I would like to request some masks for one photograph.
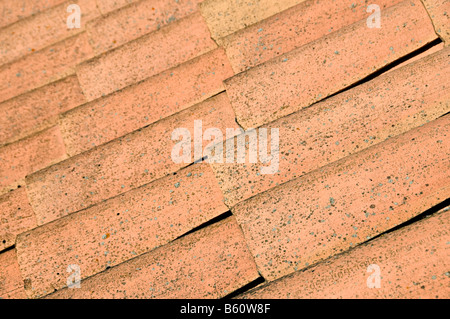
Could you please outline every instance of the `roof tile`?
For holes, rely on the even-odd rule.
[[[324,0],[307,0],[287,10],[266,19],[221,39],[221,43],[226,50],[234,71],[238,73],[267,61],[275,57],[293,50],[358,21],[370,15],[366,12],[367,0],[338,0],[334,1]],[[382,0],[376,2],[383,10],[387,7],[399,3],[403,0]]]
[[[176,1],[170,0],[146,0],[134,3],[120,10],[114,12],[105,17],[93,21],[88,24],[87,29],[90,36],[90,42],[96,53],[102,53],[125,43],[136,39],[146,34],[159,29],[164,26],[170,23],[186,16],[196,11],[199,0],[180,0]]]
[[[81,276],[82,280],[108,268],[152,250],[167,243],[228,210],[223,203],[223,197],[208,164],[196,164],[145,186],[126,193],[100,204],[45,225],[19,236],[16,245],[23,276],[32,283],[27,291],[32,297],[38,297],[66,285],[67,274],[64,269],[75,263],[82,269]],[[79,229],[74,233],[74,227]]]
[[[15,299],[26,298],[24,287],[24,282],[22,279],[17,261],[16,251],[14,249],[1,253],[0,254],[0,265],[3,265],[0,268],[0,298],[7,299]]]
[[[199,13],[194,13],[159,30],[140,38],[81,65],[77,70],[77,74],[84,92],[89,100],[108,94],[168,69],[205,53],[217,47],[215,43],[211,40],[209,32]]]
[[[85,99],[78,82],[77,78],[73,75],[68,77],[14,98],[0,104],[0,111],[3,115],[0,119],[0,127],[3,129],[0,132],[0,145],[13,142],[54,125],[58,123],[58,115],[63,112],[71,109],[85,102]]]
[[[153,124],[141,130],[132,133],[104,145],[70,158],[58,164],[27,177],[27,184],[30,201],[38,219],[38,224],[43,224],[68,214],[90,206],[99,202],[150,182],[176,171],[189,164],[183,163],[175,163],[171,156],[173,146],[179,142],[171,140],[172,131],[177,128],[187,128],[194,137],[194,120],[203,120],[203,128],[216,127],[223,131],[227,128],[237,128],[231,107],[225,94],[220,94],[199,104]],[[202,145],[206,146],[210,142],[204,141]],[[191,152],[192,163],[194,152]]]
[[[19,189],[16,189],[4,195],[0,196],[0,251],[15,245],[16,235],[29,230],[37,226],[35,215],[29,203],[25,189],[24,187]]]
[[[224,90],[223,80],[234,74],[222,49],[216,49],[199,57],[182,64],[118,92],[99,99],[71,111],[62,116],[61,127],[68,153],[71,156],[124,135],[187,108]]]
[[[212,38],[217,40],[275,14],[306,0],[247,0],[243,1],[227,0],[204,0],[199,6],[211,32]]]
[[[320,39],[237,75],[226,81],[226,88],[237,117],[238,123],[246,129],[259,126],[287,115],[312,104],[351,85],[401,57],[412,52],[437,38],[430,20],[425,9],[418,0],[408,0],[389,8],[384,11],[382,28],[368,28],[365,19]]]
[[[297,272],[246,294],[240,297],[245,298],[256,298],[260,299],[271,298],[363,298],[433,298],[449,298],[448,280],[449,274],[448,241],[450,222],[450,216],[448,208],[428,218],[376,239],[355,249],[331,259],[303,272]],[[381,278],[379,288],[368,288],[369,277],[375,270],[368,270],[369,265],[375,265],[379,267]]]
[[[82,282],[80,289],[63,289],[48,297],[52,298],[182,298],[218,298],[223,297],[254,280],[259,276],[240,229],[233,217],[229,217],[225,220],[196,232],[146,254],[105,271]]]
[[[212,163],[215,174],[224,193],[227,206],[232,207],[237,203],[334,161],[338,160],[433,120],[449,111],[450,107],[450,63],[448,59],[450,48],[441,51],[410,65],[389,73],[384,74],[370,81],[288,116],[275,121],[263,127],[269,132],[273,129],[279,129],[279,168],[276,174],[261,174],[261,167],[268,167],[259,159],[255,164],[247,161],[245,166],[239,163]],[[246,147],[246,154],[249,153],[250,143]]]
[[[448,182],[450,175],[450,141],[448,137],[450,126],[450,114],[434,121],[339,161],[238,204],[232,210],[243,230],[248,244],[263,277],[271,281],[306,267],[357,245],[411,218],[450,197],[450,189]]]
[[[59,128],[56,126],[44,131],[43,131],[19,141],[4,146],[0,148],[0,194],[19,184],[24,185],[25,176],[62,160],[66,157],[65,149]]]
[[[100,15],[95,5],[95,1],[85,0],[74,1],[70,0],[43,12],[35,15],[27,19],[24,19],[6,28],[0,30],[0,40],[1,46],[0,53],[0,65],[13,61],[32,52],[40,50],[48,46],[73,36],[83,31],[86,22]],[[69,15],[66,10],[67,6],[72,3],[76,3],[80,5],[81,11],[81,28],[68,29],[66,25],[66,20]]]
[[[94,52],[90,46],[85,32],[84,32],[41,50],[28,55],[21,59],[9,64],[0,67],[0,76],[3,80],[0,84],[0,102],[19,95],[65,77],[75,72],[75,65],[92,57]]]
[[[449,15],[450,9],[450,1],[446,0],[422,0],[422,1],[426,8],[432,21],[435,28],[436,32],[441,38],[445,43],[447,47],[450,43],[450,19]]]

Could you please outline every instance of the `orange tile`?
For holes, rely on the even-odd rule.
[[[102,14],[106,14],[113,11],[117,10],[134,2],[140,1],[138,0],[100,0],[102,1],[97,1],[97,4]]]
[[[85,99],[83,95],[76,76],[70,76],[63,79],[4,102],[0,104],[0,113],[3,114],[0,118],[0,127],[3,129],[0,132],[0,145],[7,143],[13,142],[44,129],[54,125],[58,123],[58,115],[63,112],[73,108],[84,103]]]
[[[379,69],[434,40],[437,38],[427,12],[418,0],[411,1],[407,0],[383,11],[382,19],[383,25],[380,29],[367,27],[365,19],[319,39],[304,46],[237,75],[226,81],[227,92],[229,96],[236,113],[238,122],[246,129],[259,126],[287,115],[310,105],[364,78]]]
[[[207,164],[198,164],[179,171],[174,175],[167,176],[148,185],[131,191],[100,204],[45,225],[19,236],[16,245],[20,262],[24,277],[29,278],[31,283],[29,292],[32,297],[38,297],[66,286],[67,277],[66,268],[73,263],[82,268],[81,280],[166,244],[187,232],[228,210],[223,203],[223,198],[210,168]]]
[[[448,208],[430,217],[376,239],[355,249],[331,259],[303,272],[297,272],[239,297],[243,298],[274,299],[335,298],[402,298],[448,299],[450,295],[448,283],[449,277],[448,243],[450,222],[450,216]],[[375,283],[376,270],[368,269],[369,265],[377,265],[381,276],[379,288],[375,287],[369,288],[367,282]]]
[[[335,1],[321,0],[307,0],[289,9],[221,39],[221,43],[226,50],[234,71],[238,73],[267,61],[277,56],[284,54],[360,20],[368,17],[371,14],[366,12],[368,2],[364,0],[339,0]],[[403,0],[384,0],[376,2],[382,10]]]
[[[199,13],[194,13],[159,30],[149,34],[81,65],[77,70],[77,74],[84,92],[89,100],[108,94],[180,64],[216,48],[216,44],[211,40],[209,32]]]
[[[86,22],[100,15],[97,9],[94,1],[86,0],[74,1],[70,0],[43,12],[37,14],[26,19],[21,20],[14,24],[6,28],[0,30],[0,40],[1,46],[0,65],[16,60],[21,57],[31,53],[45,48],[48,46],[80,33],[84,30],[84,26]],[[73,3],[79,4],[81,11],[81,28],[68,29],[66,23],[67,17],[71,14],[66,11],[68,6]]]
[[[216,94],[224,89],[222,81],[233,74],[228,61],[222,49],[217,49],[174,68],[166,71],[111,95],[101,98],[69,112],[62,116],[61,127],[68,153],[71,156],[124,135],[189,107]]]
[[[180,19],[196,11],[199,0],[180,0],[176,1],[170,0],[147,0],[134,3],[120,10],[114,12],[106,16],[91,22],[87,27],[88,32],[90,36],[90,42],[96,53],[102,53],[136,39],[148,33],[158,30],[162,27],[170,23]]]
[[[92,48],[89,46],[86,34],[84,32],[39,51],[26,56],[23,58],[12,63],[0,67],[0,76],[3,80],[0,83],[0,102],[4,101],[67,76],[75,72],[75,65],[93,56]]]
[[[427,10],[435,28],[436,32],[445,43],[447,47],[450,43],[450,20],[449,16],[450,8],[450,2],[447,0],[422,0],[423,3]]]
[[[450,139],[448,138],[450,126],[450,114],[415,129],[315,171],[311,173],[254,197],[235,206],[232,210],[243,230],[248,244],[263,277],[271,281],[306,267],[357,245],[411,218],[450,197],[450,189],[448,182],[450,175]]]
[[[268,167],[273,164],[266,164],[261,162],[251,163],[247,160],[246,165],[225,162],[212,164],[216,177],[225,195],[226,203],[230,208],[241,201],[335,161],[357,152],[433,120],[450,111],[450,64],[448,58],[450,48],[446,49],[426,58],[397,70],[380,76],[370,81],[288,116],[263,126],[269,132],[273,129],[279,129],[279,163],[278,174],[261,174],[261,167]],[[246,145],[246,154],[249,154],[249,145]]]
[[[57,299],[64,298],[110,298],[114,299],[125,298],[145,298],[151,299],[162,298],[167,299],[188,298],[218,298],[223,297],[258,278],[258,272],[246,245],[241,231],[234,218],[232,217],[203,229],[155,250],[147,254],[131,260],[81,282],[81,289],[63,289],[48,297]]]
[[[391,72],[402,67],[406,65],[424,58],[445,48],[444,43],[443,44],[442,42],[438,44],[419,54],[418,54],[411,58],[401,63],[386,72]]]
[[[37,226],[35,215],[29,203],[25,189],[26,188],[19,188],[1,196],[0,197],[0,251],[14,245],[15,244],[16,236]]]
[[[60,132],[58,127],[54,127],[47,130],[43,131],[19,141],[7,145],[0,148],[0,194],[19,184],[24,185],[25,176],[66,158],[65,149]]]
[[[170,174],[188,165],[184,163],[175,163],[171,158],[172,148],[179,142],[171,140],[173,130],[177,128],[188,128],[193,139],[194,135],[194,120],[202,120],[204,130],[211,127],[216,127],[223,131],[227,128],[237,128],[231,107],[225,94],[221,94],[199,104],[153,124],[141,130],[132,133],[104,145],[70,158],[65,161],[32,175],[27,178],[28,195],[32,206],[38,218],[38,224],[42,224],[87,207]],[[211,142],[203,141],[203,148]],[[191,155],[192,162],[194,153],[192,150]]]
[[[17,261],[16,251],[14,249],[1,253],[0,254],[0,265],[3,265],[0,268],[0,298],[5,299],[22,299],[26,298],[24,287],[24,282],[22,279]]]
[[[250,0],[243,1],[227,0],[204,0],[199,6],[211,32],[212,38],[216,40],[226,36],[289,8],[306,0]]]
[[[0,24],[0,29],[6,26],[14,23],[20,20],[46,10],[59,4],[60,4],[66,0],[23,0],[19,1],[0,1],[0,17],[1,15]]]

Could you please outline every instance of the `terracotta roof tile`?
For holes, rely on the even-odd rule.
[[[169,0],[146,0],[134,3],[120,10],[115,11],[107,16],[96,20],[89,23],[87,27],[90,37],[91,43],[96,53],[102,53],[130,41],[138,38],[150,32],[158,30],[162,27],[170,23],[186,16],[196,11],[199,0],[181,0],[177,1]]]
[[[394,232],[390,233],[318,265],[303,272],[297,272],[242,296],[244,298],[336,298],[449,298],[448,279],[449,275],[448,242],[448,231],[450,224],[450,216],[448,208],[428,218]],[[375,265],[379,267],[381,278],[379,288],[369,288],[367,283],[371,274],[377,270],[368,270],[369,265]]]
[[[17,299],[26,298],[22,277],[19,268],[17,261],[16,251],[13,249],[0,254],[0,265],[3,265],[0,268],[0,298],[7,299]]]
[[[0,132],[0,145],[13,142],[44,129],[54,125],[58,123],[58,115],[63,112],[71,109],[85,102],[85,99],[78,82],[76,76],[70,76],[63,79],[14,98],[0,104],[0,112],[4,115],[0,117],[0,126],[2,129]]]
[[[429,14],[435,28],[436,32],[446,44],[448,46],[450,42],[450,1],[446,0],[422,0],[422,1],[426,8]]]
[[[87,0],[73,1],[71,0],[50,9],[26,19],[20,21],[6,28],[0,30],[0,65],[10,62],[35,51],[38,51],[48,46],[73,36],[83,31],[85,23],[91,19],[96,17],[100,14],[97,9],[94,1]],[[67,29],[66,20],[69,14],[66,9],[70,3],[78,3],[81,8],[81,18],[82,28]]]
[[[368,16],[366,0],[339,0],[335,1],[323,0],[307,0],[289,9],[221,39],[221,43],[226,50],[234,71],[238,73],[267,61],[275,57],[293,50],[358,21]],[[385,0],[376,2],[382,9],[397,4],[403,0]]]
[[[59,127],[55,126],[47,130],[43,131],[19,141],[7,145],[0,148],[0,194],[19,184],[23,185],[26,175],[30,174],[66,158],[65,147],[63,143]]]
[[[450,64],[448,58],[450,52],[448,48],[415,63],[379,77],[300,111],[264,126],[266,130],[279,129],[279,166],[277,174],[261,174],[261,167],[269,166],[260,160],[253,164],[243,165],[239,163],[218,163],[212,164],[215,174],[224,193],[227,205],[231,207],[241,201],[328,164],[433,120],[449,111],[450,107]],[[246,151],[248,155],[250,145],[246,145]]]
[[[81,65],[77,70],[77,74],[84,92],[89,100],[108,94],[187,61],[211,50],[217,47],[210,37],[207,27],[199,13],[194,13],[159,30],[138,39]]]
[[[140,257],[136,258],[88,279],[83,282],[80,289],[63,289],[50,296],[50,298],[216,298],[223,297],[254,280],[259,276],[240,229],[234,218],[231,217],[216,224],[189,235]]]
[[[28,201],[25,188],[19,188],[21,189],[16,189],[4,195],[0,196],[0,251],[14,245],[15,244],[16,236],[37,226],[35,215]]]
[[[82,270],[81,276],[82,280],[115,265],[138,256],[173,240],[194,228],[227,211],[220,191],[208,164],[196,164],[145,186],[131,191],[95,206],[35,229],[18,237],[16,245],[23,276],[31,281],[30,288],[27,292],[34,298],[66,285],[67,274],[65,270],[69,264],[77,264]],[[81,229],[73,232],[75,224]]]
[[[0,1],[0,14],[1,18],[0,23],[0,29],[15,22],[33,15],[55,6],[67,0],[19,0],[17,1]]]
[[[384,11],[383,27],[379,29],[367,27],[365,19],[284,55],[271,60],[236,76],[226,81],[226,89],[236,113],[238,123],[246,129],[259,126],[294,112],[339,91],[376,71],[394,61],[436,39],[436,34],[426,11],[418,0],[411,1],[407,0]]]
[[[395,226],[450,197],[450,188],[448,184],[450,169],[450,143],[448,137],[450,126],[450,114],[425,125],[327,166],[254,197],[235,206],[232,210],[243,230],[248,244],[263,277],[271,281],[315,263],[350,248]]]
[[[135,2],[139,1],[141,0],[100,0],[102,1],[97,1],[97,3],[98,7],[102,14],[106,14],[110,12],[112,12],[128,5]]]
[[[223,80],[234,74],[222,49],[216,49],[137,84],[111,95],[101,98],[69,112],[62,116],[61,127],[68,153],[71,156],[124,135],[187,108],[224,90]]]
[[[199,6],[211,32],[212,38],[217,40],[271,16],[306,0],[248,0],[244,1],[226,0],[204,0]]]
[[[28,55],[21,59],[9,64],[0,67],[0,76],[3,80],[0,84],[0,102],[19,95],[75,73],[75,65],[94,56],[90,46],[85,32],[84,32],[50,46],[40,51]]]
[[[178,142],[171,140],[172,131],[176,128],[187,128],[194,137],[194,120],[202,120],[204,128],[217,127],[223,131],[227,128],[239,128],[235,122],[233,113],[225,94],[221,94],[197,105],[109,143],[66,160],[45,170],[37,172],[27,178],[28,195],[32,206],[38,217],[38,224],[43,224],[145,184],[176,171],[189,164],[181,163],[177,164],[171,159],[172,148]],[[202,145],[206,146],[209,142],[205,141]],[[191,152],[193,160],[194,152]]]

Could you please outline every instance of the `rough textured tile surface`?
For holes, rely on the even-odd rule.
[[[271,281],[306,267],[350,248],[407,220],[450,197],[450,189],[448,182],[450,175],[450,139],[448,138],[450,126],[450,114],[425,125],[339,161],[238,204],[232,210],[244,232],[248,245],[254,256],[259,270],[264,278]]]
[[[97,203],[101,201],[145,184],[174,172],[189,164],[183,163],[175,163],[172,159],[172,148],[180,141],[171,139],[173,131],[177,128],[187,128],[190,132],[192,138],[194,138],[194,120],[201,120],[204,130],[213,126],[225,132],[225,128],[238,128],[234,118],[234,114],[225,94],[221,94],[188,109],[153,124],[143,129],[86,152],[27,177],[28,194],[32,206],[38,217],[38,224],[42,224]],[[194,162],[194,151],[191,151],[191,162]],[[209,142],[203,140],[203,149]],[[195,160],[201,159],[197,156]]]
[[[58,114],[64,112],[84,103],[85,99],[75,75],[68,77],[35,90],[4,102],[0,104],[0,112],[2,115],[0,118],[0,145],[12,142],[54,125],[58,123]]]
[[[15,187],[18,184],[24,185],[23,183],[26,175],[33,173],[54,163],[58,162],[66,157],[65,149],[60,132],[58,127],[54,127],[19,141],[7,145],[0,148],[0,194],[11,187]]]
[[[194,13],[159,30],[147,35],[83,64],[78,68],[77,73],[79,80],[84,92],[89,100],[108,94],[159,73],[207,52],[217,47],[211,38],[206,25],[199,13]]]
[[[222,49],[217,49],[157,75],[137,84],[118,92],[96,100],[91,103],[86,104],[63,115],[61,122],[61,128],[68,154],[72,156],[131,132],[187,108],[224,90],[223,80],[234,74]]]
[[[106,14],[126,6],[134,2],[140,1],[138,0],[100,0],[102,1],[97,1],[97,4],[102,14]]]
[[[220,222],[180,239],[140,257],[136,258],[88,279],[82,282],[80,289],[63,289],[50,296],[50,298],[178,298],[218,298],[223,297],[258,278],[256,267],[246,245],[241,231],[234,218],[230,217]]]
[[[212,38],[217,40],[228,35],[253,24],[257,22],[304,1],[305,0],[245,0],[241,1],[229,0],[204,0],[199,6],[211,32]]]
[[[2,78],[2,82],[0,82],[0,102],[6,100],[47,84],[60,79],[74,73],[76,64],[93,57],[93,52],[88,42],[85,31],[75,36],[41,50],[28,55],[21,59],[9,64],[0,67],[0,78]]]
[[[236,113],[238,123],[246,129],[259,126],[287,115],[310,105],[364,78],[379,69],[434,40],[437,38],[427,13],[420,1],[416,0],[412,1],[408,0],[384,10],[383,28],[368,28],[365,19],[284,55],[271,60],[236,76],[226,81],[226,89]]]
[[[266,130],[279,129],[279,165],[278,172],[274,174],[261,174],[261,167],[269,167],[259,160],[255,164],[247,161],[245,165],[237,163],[216,163],[212,165],[220,186],[224,193],[227,205],[231,207],[239,202],[332,162],[340,159],[426,123],[450,111],[450,48],[446,49],[398,70],[380,76],[368,82],[293,114],[263,126]],[[250,143],[246,147],[246,155],[249,154]]]
[[[426,8],[432,21],[436,31],[436,32],[445,43],[447,47],[450,43],[450,0],[422,0],[422,1]]]
[[[7,299],[21,299],[26,298],[24,287],[24,282],[22,279],[17,261],[16,251],[13,249],[2,253],[0,253],[0,298]]]
[[[289,9],[230,35],[220,40],[226,51],[234,71],[238,73],[267,61],[275,57],[283,54],[338,30],[343,27],[356,22],[369,16],[371,14],[366,12],[368,2],[364,0],[339,0],[335,1],[323,0],[307,0]],[[376,2],[382,10],[403,0],[384,0]]]
[[[148,0],[137,2],[120,10],[114,12],[105,17],[91,22],[87,27],[88,32],[90,36],[90,42],[96,53],[101,53],[121,45],[153,31],[158,30],[162,27],[170,23],[186,16],[196,11],[199,0],[180,0],[176,1],[170,0]]]
[[[223,197],[208,164],[196,164],[145,186],[126,193],[100,204],[45,225],[18,237],[16,246],[23,276],[31,283],[27,292],[33,297],[44,295],[66,286],[66,268],[72,264],[76,264],[82,269],[81,276],[82,280],[115,265],[140,255],[165,244],[228,210],[223,203]]]
[[[96,7],[95,1],[89,0],[82,0],[76,1],[70,0],[60,5],[33,16],[27,19],[22,20],[6,28],[0,30],[0,65],[13,61],[29,53],[40,50],[50,45],[58,42],[75,35],[83,31],[86,22],[96,17],[100,14]],[[81,11],[81,28],[67,28],[67,18],[70,14],[66,10],[69,5],[74,3],[79,4]]]
[[[26,188],[21,187],[1,196],[0,197],[0,251],[14,245],[15,244],[16,236],[21,233],[32,229],[37,226],[35,215],[29,203],[25,189]]]
[[[365,298],[420,298],[433,299],[437,298],[448,299],[450,295],[448,283],[449,279],[449,243],[450,213],[447,209],[430,217],[394,232],[385,235],[346,253],[340,255],[303,272],[297,272],[239,297],[244,298],[256,298],[260,299],[271,298],[278,299],[295,298]],[[375,265],[379,267],[381,277],[380,287],[369,288],[367,283],[375,280],[368,278],[373,274],[377,274],[372,270],[368,269],[369,265]]]
[[[0,1],[0,29],[15,22],[33,15],[60,4],[67,0],[18,0],[14,1]]]

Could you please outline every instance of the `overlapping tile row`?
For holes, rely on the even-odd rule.
[[[0,147],[0,194],[18,186],[23,186],[26,175],[27,175],[65,159],[67,156],[58,125],[14,143]]]
[[[113,92],[157,74],[203,54],[218,47],[211,38],[207,27],[200,14],[196,12],[157,31],[149,34],[87,62],[80,65],[77,70],[78,77],[86,97],[91,100]]]
[[[19,21],[6,28],[0,29],[0,65],[13,61],[32,52],[41,50],[53,44],[80,33],[84,30],[84,27],[87,22],[101,15],[96,6],[96,1],[88,0],[71,0],[25,19]],[[80,6],[81,11],[80,28],[67,28],[67,18],[70,14],[66,9],[72,4],[76,4]]]
[[[422,1],[426,8],[432,21],[435,28],[436,32],[441,38],[445,43],[448,46],[450,42],[450,16],[449,18],[450,12],[450,1],[446,0],[422,0]]]
[[[367,6],[367,1],[361,0],[356,1],[346,0],[331,1],[321,0],[307,0],[291,8],[221,39],[221,44],[226,50],[234,71],[238,73],[267,61],[275,57],[291,51],[313,41],[369,16],[370,14],[366,12]],[[403,0],[384,0],[377,2],[383,12],[388,7],[401,2]]]
[[[227,128],[239,128],[235,121],[235,117],[226,95],[222,93],[194,106],[125,136],[86,152],[80,154],[27,177],[28,194],[32,206],[37,216],[38,224],[43,224],[92,205],[109,198],[145,184],[174,172],[190,163],[176,163],[172,158],[172,150],[179,141],[179,137],[175,136],[172,141],[172,132],[179,127],[188,129],[192,138],[191,149],[191,162],[194,161],[194,133],[194,120],[202,120],[203,131],[211,127],[216,127],[223,131]],[[202,140],[202,149],[211,142]],[[195,160],[202,159],[200,154]]]
[[[368,28],[365,19],[321,38],[302,47],[241,73],[226,81],[226,88],[237,117],[238,123],[246,129],[259,126],[297,111],[349,86],[396,60],[438,38],[422,2],[409,0],[383,10],[383,28]]]
[[[82,269],[81,276],[82,280],[106,269],[143,254],[169,242],[198,226],[224,213],[229,209],[223,204],[223,197],[208,164],[196,164],[144,186],[97,205],[22,234],[17,239],[16,246],[23,276],[31,283],[27,291],[31,297],[38,297],[66,286],[67,274],[65,270],[70,264],[76,264]]]
[[[25,56],[22,58],[6,65],[0,66],[0,76],[2,80],[0,83],[0,102],[4,101],[58,80],[75,73],[75,69],[76,65],[88,59],[93,57],[93,50],[89,44],[86,33],[82,32],[74,36],[45,48]]]
[[[224,90],[223,80],[234,74],[222,49],[214,50],[118,92],[96,100],[66,113],[61,117],[61,128],[68,154],[72,156],[119,137],[187,108]]]
[[[450,187],[448,183],[450,171],[450,139],[448,138],[450,126],[450,115],[446,115],[420,127],[321,168],[287,183],[251,198],[233,207],[232,211],[243,230],[248,243],[262,276],[271,281],[306,267],[357,245],[407,220],[450,197]]]
[[[13,249],[7,251],[0,254],[0,298],[5,299],[22,299],[26,298],[26,294],[24,289],[24,285],[17,260],[16,251]]]
[[[181,19],[197,11],[197,4],[202,0],[180,0],[176,1],[170,0],[145,0],[133,3],[119,10],[113,12],[104,17],[95,20],[88,23],[87,29],[90,37],[91,44],[97,54],[105,52],[153,31],[158,30],[171,22]]]
[[[14,23],[20,20],[46,10],[64,2],[65,0],[23,0],[19,1],[4,1],[0,2],[0,29],[6,26]]]
[[[28,201],[27,195],[24,187],[22,187],[0,196],[0,252],[5,249],[15,245],[16,236],[37,226],[36,217]]]
[[[259,159],[256,163],[249,163],[245,165],[223,161],[212,165],[220,186],[223,190],[227,205],[231,207],[240,202],[262,192],[300,176],[334,161],[338,160],[433,120],[450,111],[450,62],[448,58],[450,49],[446,48],[409,65],[383,75],[312,106],[263,126],[268,131],[279,129],[278,164],[278,171],[274,174],[261,174],[261,167],[269,166]],[[246,155],[249,156],[251,144],[246,146]],[[266,140],[270,140],[270,134]]]
[[[179,298],[218,298],[223,297],[253,281],[259,277],[256,267],[247,247],[241,231],[233,216],[186,236],[149,253],[126,262],[87,279],[81,283],[80,289],[62,289],[49,296],[49,298]]]
[[[334,298],[402,298],[448,299],[450,295],[448,284],[450,274],[448,269],[450,265],[448,256],[450,248],[449,244],[450,212],[448,208],[425,219],[378,238],[370,242],[322,263],[303,272],[298,272],[244,294],[239,298],[256,298],[260,299],[271,298]],[[379,283],[376,282],[378,274],[380,278]]]
[[[220,42],[220,39],[239,30],[251,25],[304,1],[306,0],[247,0],[243,1],[227,0],[204,0],[199,6],[211,32],[212,39]]]
[[[54,125],[58,124],[59,114],[64,112],[84,103],[86,101],[77,80],[76,76],[72,75],[50,84],[4,102],[0,104],[0,112],[2,115],[0,118],[0,145],[11,143],[40,131]]]

